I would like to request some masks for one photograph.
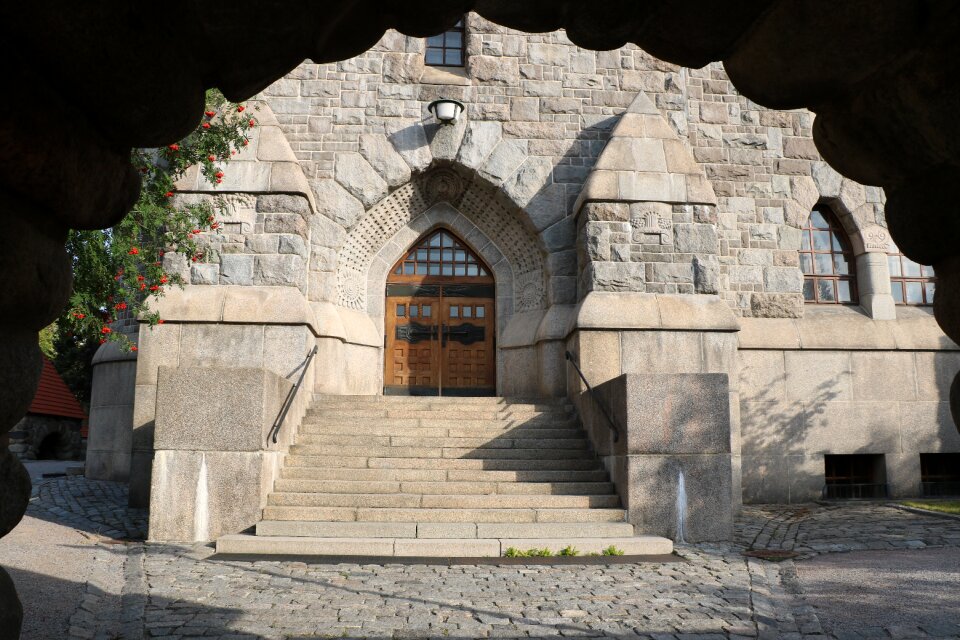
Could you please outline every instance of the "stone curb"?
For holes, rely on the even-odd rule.
[[[960,521],[960,515],[951,514],[918,508],[895,503],[890,503],[886,506],[890,506],[900,510],[920,515],[931,516],[946,519]]]

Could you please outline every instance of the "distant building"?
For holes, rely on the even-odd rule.
[[[46,459],[65,460],[77,460],[83,458],[87,414],[49,360],[45,358],[37,391],[26,416],[9,433],[9,450],[22,460]]]

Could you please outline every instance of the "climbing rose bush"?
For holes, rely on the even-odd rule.
[[[230,158],[249,143],[249,133],[258,123],[244,105],[227,102],[218,91],[208,92],[204,117],[197,129],[183,140],[159,149],[139,149],[132,152],[131,163],[142,175],[142,189],[138,202],[120,223],[107,230],[72,230],[68,236],[67,250],[73,262],[74,288],[67,313],[58,323],[61,331],[67,331],[75,341],[117,342],[126,350],[135,351],[136,347],[127,336],[110,326],[122,315],[139,317],[153,326],[164,322],[149,306],[150,296],[162,296],[170,286],[183,286],[184,281],[179,273],[167,273],[163,264],[174,262],[172,254],[181,254],[188,264],[205,260],[203,234],[220,233],[218,218],[226,206],[220,196],[189,202],[178,202],[176,184],[194,165],[214,188],[223,182]]]

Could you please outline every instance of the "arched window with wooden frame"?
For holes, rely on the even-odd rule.
[[[462,18],[450,29],[441,34],[427,38],[424,64],[435,67],[463,67],[465,63],[465,22]]]
[[[916,263],[898,251],[888,253],[888,262],[891,284],[891,292],[896,304],[901,305],[928,306],[933,304],[936,282],[933,267]]]
[[[802,229],[801,248],[799,254],[800,266],[804,276],[803,294],[805,302],[817,304],[855,304],[859,302],[856,279],[855,262],[850,243],[836,216],[830,208],[824,205],[819,205],[813,209],[806,224]]]

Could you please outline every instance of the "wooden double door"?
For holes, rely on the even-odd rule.
[[[495,287],[489,272],[475,256],[452,233],[444,231],[422,239],[405,259],[396,264],[387,283],[385,313],[385,395],[494,395],[496,387],[495,322]],[[452,266],[460,265],[466,267],[445,269],[447,256]]]

